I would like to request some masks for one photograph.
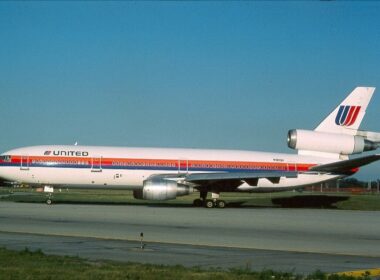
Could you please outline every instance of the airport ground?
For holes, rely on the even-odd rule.
[[[349,192],[340,191],[339,193],[321,192],[317,190],[313,192],[296,192],[296,191],[272,193],[222,193],[222,199],[226,200],[228,208],[255,208],[268,207],[275,208],[279,207],[288,208],[323,208],[347,210],[367,210],[371,211],[380,210],[380,194],[374,193],[353,194]],[[165,201],[152,201],[138,200],[134,199],[131,191],[123,190],[108,190],[102,189],[98,190],[78,189],[56,189],[53,198],[55,204],[63,203],[78,204],[123,205],[144,205],[159,206],[182,207],[192,207],[193,200],[199,197],[198,192],[187,196],[179,197],[175,200]],[[29,202],[38,202],[43,203],[47,199],[46,194],[38,192],[34,189],[26,188],[10,188],[0,187],[0,201]]]
[[[3,201],[0,204],[0,245],[10,249],[21,250],[27,247],[34,251],[40,249],[47,254],[79,256],[92,260],[117,260],[115,261],[174,265],[179,264],[189,267],[198,266],[203,268],[218,267],[226,269],[233,267],[248,267],[253,270],[273,269],[281,271],[293,271],[297,273],[311,273],[318,269],[327,272],[337,272],[376,268],[380,267],[380,217],[378,211],[354,211],[326,209],[289,209],[258,206],[233,207],[225,209],[210,209],[189,207],[189,201],[179,201],[174,204],[134,204],[122,203],[118,205],[67,204],[61,203],[49,206],[42,203],[18,203]],[[144,232],[144,250],[140,248],[140,232]],[[16,195],[21,198],[27,195]]]

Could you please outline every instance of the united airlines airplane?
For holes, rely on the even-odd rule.
[[[288,134],[288,147],[298,150],[298,154],[287,154],[232,150],[141,148],[84,146],[63,146],[59,145],[26,147],[11,150],[2,154],[0,158],[0,177],[7,181],[34,186],[43,186],[47,190],[58,187],[79,188],[131,189],[136,199],[157,200],[168,200],[198,191],[201,197],[193,202],[195,206],[215,207],[224,208],[226,204],[220,197],[220,192],[268,192],[288,190],[344,177],[356,173],[360,167],[380,159],[380,155],[369,155],[349,159],[349,155],[356,154],[377,149],[380,145],[380,133],[359,130],[359,126],[362,121],[375,88],[369,87],[357,87],[335,110],[313,130],[292,129]],[[52,199],[48,199],[49,205]]]

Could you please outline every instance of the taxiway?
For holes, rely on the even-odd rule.
[[[248,209],[213,209],[178,207],[126,206],[92,205],[75,205],[61,204],[48,206],[43,204],[0,202],[0,246],[16,249],[30,248],[39,249],[50,254],[76,255],[92,259],[108,259],[124,261],[208,267],[249,267],[256,270],[267,268],[304,273],[312,272],[318,269],[328,272],[333,272],[380,267],[380,217],[379,212],[330,210],[254,208]],[[144,234],[145,250],[140,249],[140,232]]]

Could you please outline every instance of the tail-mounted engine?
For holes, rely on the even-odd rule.
[[[356,136],[343,134],[329,133],[320,132],[305,130],[300,130],[289,130],[288,135],[287,143],[290,148],[298,150],[313,151],[346,155],[361,153],[367,151],[376,150],[379,146],[379,144],[366,139],[361,136]]]
[[[143,188],[141,190],[137,190],[133,191],[134,198],[138,199],[153,200],[167,200],[174,199],[178,196],[182,196],[187,195],[193,192],[193,188],[186,185],[180,184],[174,181],[162,179],[157,179],[155,180],[145,180],[143,184]]]

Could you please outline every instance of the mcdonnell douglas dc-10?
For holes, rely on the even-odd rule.
[[[345,177],[356,173],[360,167],[380,159],[380,155],[375,154],[349,159],[349,155],[375,150],[380,146],[380,133],[358,130],[375,89],[371,87],[358,87],[313,130],[292,129],[288,133],[288,147],[298,150],[298,154],[287,154],[232,150],[149,148],[106,147],[94,146],[63,146],[59,145],[26,147],[11,150],[2,154],[0,158],[0,177],[4,180],[20,184],[26,184],[33,187],[56,188],[85,188],[128,189],[133,190],[134,198],[150,200],[169,200],[198,191],[201,198],[194,200],[194,206],[216,207],[223,208],[226,204],[220,197],[220,192],[270,192],[295,189],[309,185]],[[206,199],[211,192],[211,199]],[[51,203],[50,199],[46,202]]]

